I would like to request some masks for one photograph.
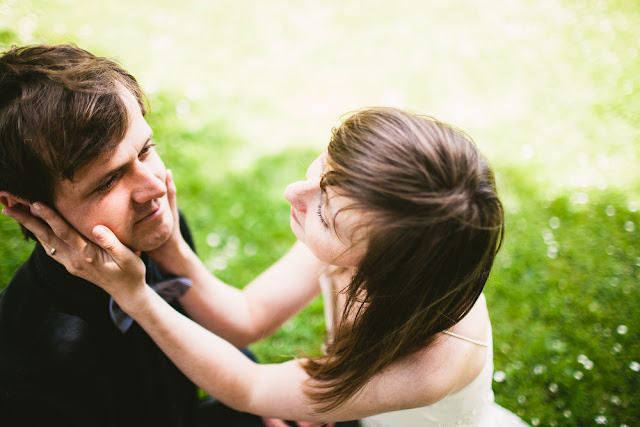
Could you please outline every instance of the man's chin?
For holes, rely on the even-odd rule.
[[[123,242],[127,246],[134,252],[148,252],[158,248],[168,241],[171,235],[172,228],[172,224],[164,224],[161,228],[150,233],[145,234],[127,243]]]

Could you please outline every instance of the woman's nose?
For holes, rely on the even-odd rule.
[[[298,181],[287,186],[285,193],[285,197],[290,203],[294,209],[300,212],[306,212],[309,199],[309,197],[318,191],[318,184],[310,181]]]

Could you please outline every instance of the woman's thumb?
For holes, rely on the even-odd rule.
[[[97,244],[107,252],[113,259],[116,263],[120,265],[122,261],[126,261],[130,255],[134,255],[132,251],[122,244],[115,235],[108,227],[102,225],[98,225],[93,228],[92,232]]]

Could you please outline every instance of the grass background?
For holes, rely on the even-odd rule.
[[[640,4],[636,0],[440,1],[253,1],[155,0],[92,2],[76,0],[0,0],[0,49],[15,44],[72,42],[93,52],[120,60],[138,79],[151,98],[151,123],[165,163],[174,170],[181,206],[190,220],[202,260],[220,277],[241,287],[277,258],[294,242],[288,227],[288,206],[282,195],[285,185],[302,177],[309,162],[325,147],[331,128],[342,113],[366,105],[398,105],[451,122],[471,134],[496,169],[500,191],[507,210],[507,240],[485,290],[494,328],[496,400],[533,425],[568,426],[599,425],[640,426],[640,299],[637,292],[640,275],[640,125]],[[252,347],[263,361],[279,361],[297,352],[316,350],[323,337],[322,303],[317,300],[273,337]],[[21,239],[17,226],[0,217],[0,288],[5,286],[33,246]]]

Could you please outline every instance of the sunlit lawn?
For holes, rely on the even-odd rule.
[[[534,425],[640,425],[640,299],[637,292],[640,275],[640,143],[639,139],[640,89],[640,4],[636,1],[410,1],[328,2],[170,1],[102,2],[17,0],[0,2],[0,43],[73,42],[96,53],[119,58],[150,93],[152,112],[149,118],[166,164],[174,170],[181,205],[195,231],[199,253],[210,269],[227,281],[243,286],[294,243],[288,228],[288,205],[281,195],[287,183],[302,177],[309,161],[322,149],[337,118],[352,108],[374,104],[400,105],[452,122],[472,135],[497,170],[500,188],[507,210],[507,240],[486,290],[494,330],[496,375],[494,385],[498,401]],[[322,339],[324,324],[320,300],[311,305],[272,338],[252,347],[263,361],[277,361],[301,351],[315,351]],[[0,217],[0,287],[4,286],[30,250],[12,223]]]

